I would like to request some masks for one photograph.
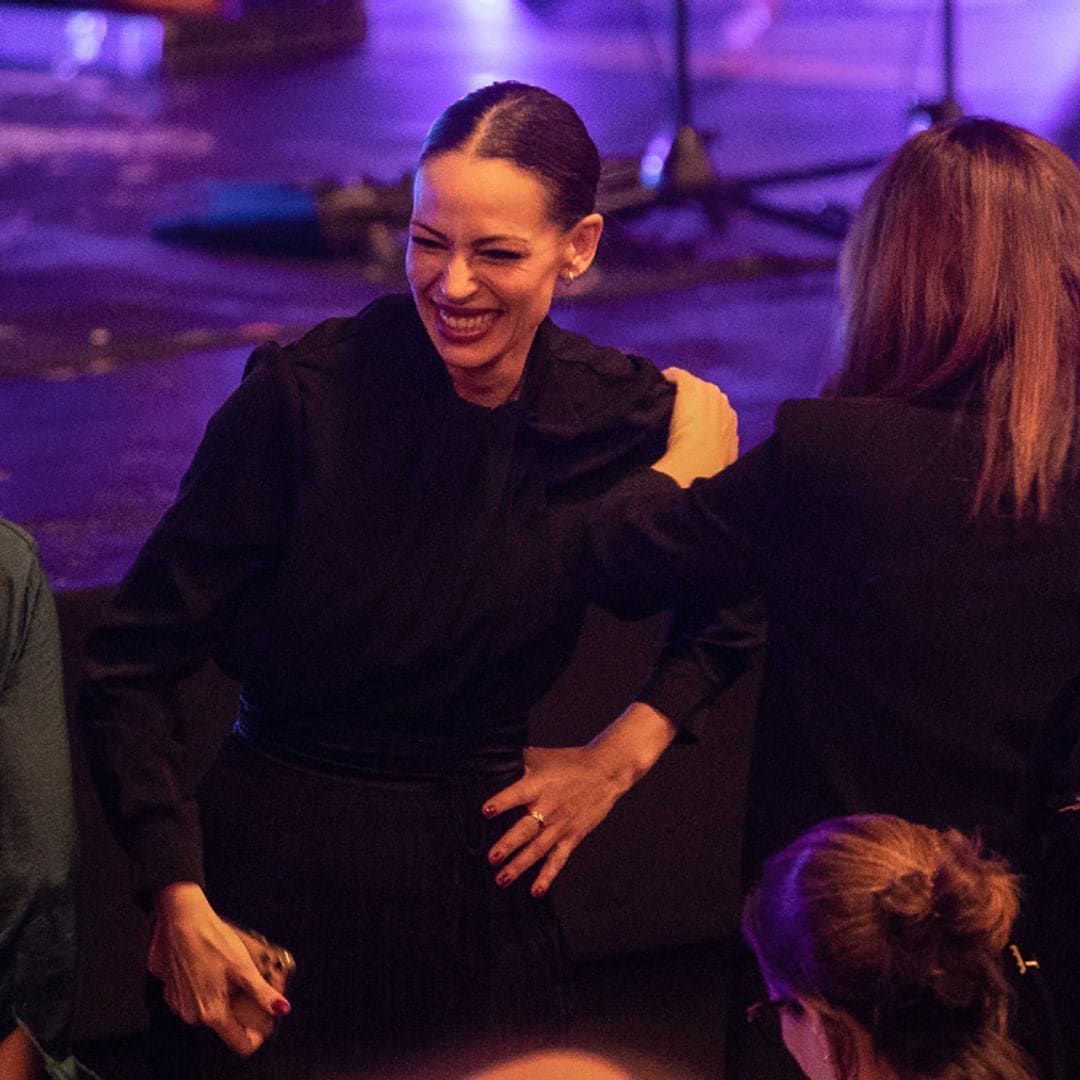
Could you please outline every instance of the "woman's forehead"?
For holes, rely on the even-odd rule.
[[[413,218],[442,230],[444,225],[467,229],[480,226],[484,232],[493,227],[496,233],[543,231],[554,227],[548,216],[549,196],[541,181],[528,171],[505,159],[477,157],[457,150],[435,156],[423,163],[417,171],[414,187]]]

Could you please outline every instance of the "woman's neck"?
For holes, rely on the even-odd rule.
[[[516,399],[520,396],[525,374],[525,359],[512,365],[504,364],[495,369],[471,369],[449,368],[449,374],[455,391],[460,398],[474,404],[488,408],[494,408]]]

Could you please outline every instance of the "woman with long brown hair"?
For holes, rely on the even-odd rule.
[[[1052,144],[1010,124],[966,118],[919,134],[903,145],[870,188],[847,241],[841,267],[845,362],[825,397],[783,404],[772,437],[723,472],[683,490],[648,469],[622,485],[597,521],[586,571],[597,591],[659,606],[712,594],[724,603],[762,596],[769,620],[764,679],[751,765],[744,854],[747,874],[755,878],[762,859],[818,820],[856,812],[883,811],[934,826],[980,830],[989,845],[1034,873],[1033,856],[1072,815],[1053,812],[1073,804],[1080,779],[1063,768],[1080,727],[1080,492],[1076,369],[1080,363],[1080,170]],[[677,442],[657,468],[679,476],[687,464]],[[1077,947],[1056,932],[1048,963]],[[678,409],[696,410],[690,394],[683,394]]]
[[[1077,363],[1080,356],[1080,251],[1075,230],[1080,219],[1080,185],[1075,164],[1053,145],[1021,129],[985,120],[970,120],[914,138],[873,184],[845,246],[840,280],[844,298],[845,366],[834,387],[835,395],[951,402],[983,413],[983,452],[972,508],[1045,521],[1051,514],[1077,429]]]

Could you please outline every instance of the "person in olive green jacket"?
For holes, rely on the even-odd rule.
[[[67,723],[64,710],[59,639],[55,606],[33,539],[20,528],[0,518],[0,1075],[7,1080],[30,1080],[47,1074],[55,1080],[72,1080],[77,1069],[68,1044],[75,1000],[76,944],[73,887],[76,836]]]

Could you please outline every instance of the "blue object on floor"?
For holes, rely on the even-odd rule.
[[[314,188],[270,182],[229,183],[212,181],[200,184],[196,197],[203,205],[199,211],[189,216],[156,222],[151,229],[155,237],[169,242],[229,251],[241,251],[259,254],[313,256],[326,254],[318,223],[317,194]]]

